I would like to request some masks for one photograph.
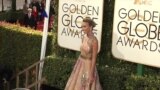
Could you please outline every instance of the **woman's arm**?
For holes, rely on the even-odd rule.
[[[89,83],[92,83],[94,80],[94,76],[96,63],[97,56],[98,48],[98,40],[96,39],[94,39],[92,45],[92,58],[91,62],[92,60],[91,65],[91,69],[89,79]]]

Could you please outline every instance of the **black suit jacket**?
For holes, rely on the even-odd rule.
[[[28,26],[35,29],[36,27],[36,22],[33,15],[32,14],[30,18],[27,13],[24,18],[24,23],[27,28]]]

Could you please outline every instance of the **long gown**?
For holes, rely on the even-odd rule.
[[[80,48],[81,53],[76,63],[70,76],[66,85],[65,90],[102,90],[99,80],[99,78],[96,67],[95,66],[94,76],[94,80],[92,84],[90,86],[88,83],[89,73],[91,68],[89,67],[91,67],[92,57],[91,58],[92,54],[92,42],[94,42],[94,40],[97,40],[95,36],[94,36],[90,38],[89,39],[86,35],[82,41],[82,44]],[[88,88],[91,87],[91,89]]]

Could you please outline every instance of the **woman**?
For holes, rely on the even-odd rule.
[[[96,61],[98,49],[98,41],[96,37],[94,35],[92,31],[96,24],[91,18],[87,17],[83,19],[82,26],[81,26],[83,31],[85,34],[85,35],[82,40],[82,44],[80,48],[81,52],[81,53],[76,63],[69,79],[66,85],[65,90],[102,90],[99,80],[98,74],[96,68]]]
[[[29,5],[27,1],[28,0],[25,0],[25,2],[23,6],[23,12],[25,16],[28,12]]]

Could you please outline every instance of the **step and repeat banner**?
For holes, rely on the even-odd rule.
[[[70,49],[79,51],[80,50],[80,46],[82,41],[81,40],[84,34],[81,29],[81,24],[84,17],[91,17],[97,24],[93,31],[99,42],[98,41],[99,47],[99,51],[100,49],[102,27],[103,5],[103,0],[59,0],[58,21],[58,44],[62,47]]]
[[[114,20],[113,27],[112,46],[112,54],[117,58],[123,59],[127,61],[143,64],[158,67],[160,67],[160,6],[160,0],[115,0]]]

